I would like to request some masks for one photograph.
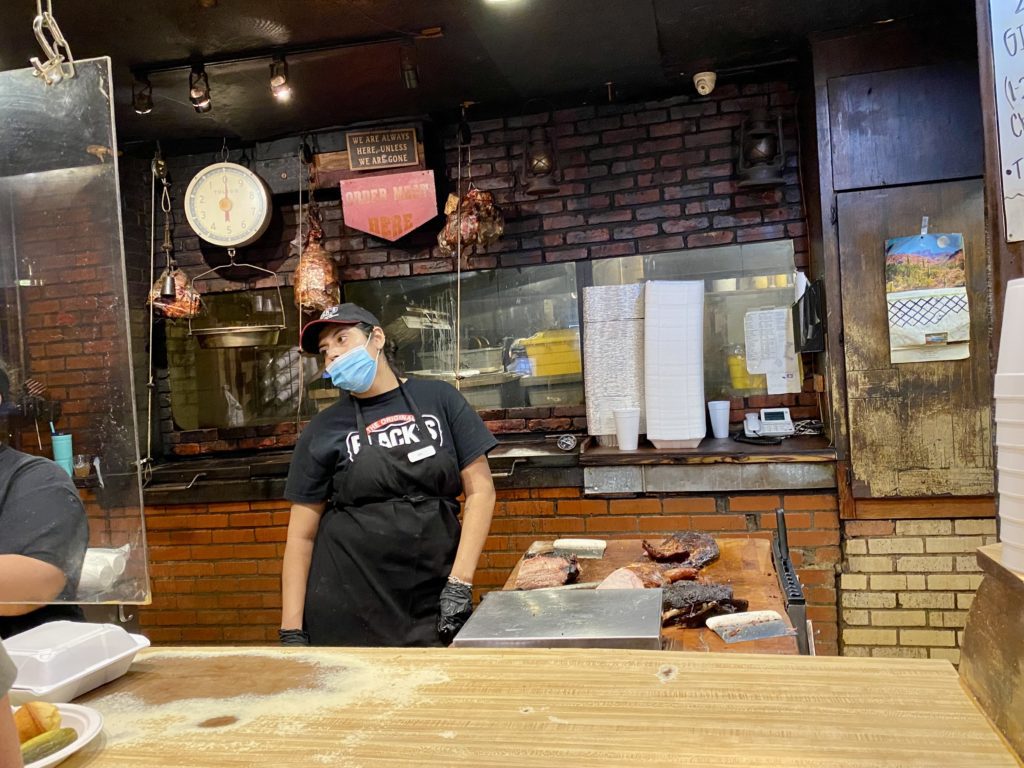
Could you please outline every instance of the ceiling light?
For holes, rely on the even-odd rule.
[[[193,66],[189,76],[189,98],[196,112],[203,113],[210,111],[212,108],[210,89],[206,72],[202,64],[198,64]]]
[[[288,83],[288,68],[284,57],[276,57],[271,64],[270,88],[273,95],[279,102],[286,102],[290,100],[293,91]]]
[[[132,89],[132,103],[134,111],[140,115],[148,114],[153,110],[152,91],[152,86],[147,77],[133,78]]]
[[[401,73],[403,84],[406,89],[414,89],[418,88],[418,73],[414,58],[414,49],[411,43],[401,46]]]

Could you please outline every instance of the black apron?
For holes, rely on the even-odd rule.
[[[313,645],[356,646],[442,646],[436,627],[439,611],[439,598],[453,564],[461,533],[457,497],[463,491],[457,459],[432,438],[416,405],[400,382],[399,389],[414,416],[419,442],[388,448],[371,443],[358,398],[352,398],[362,447],[334,477],[334,495],[323,514],[315,540],[306,591],[304,626]]]

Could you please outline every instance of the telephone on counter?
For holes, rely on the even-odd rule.
[[[789,409],[785,407],[759,409],[760,413],[749,413],[744,416],[744,434],[748,437],[784,437],[792,435],[796,432],[791,418]]]

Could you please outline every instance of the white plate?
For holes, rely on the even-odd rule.
[[[78,734],[77,739],[66,747],[46,757],[28,764],[25,768],[49,768],[58,764],[91,742],[102,730],[103,718],[100,712],[89,707],[72,704],[61,703],[56,705],[61,715],[61,727],[72,727]],[[18,708],[12,706],[12,711]]]

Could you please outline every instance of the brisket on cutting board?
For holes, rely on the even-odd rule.
[[[659,561],[670,561],[690,568],[700,568],[713,561],[719,557],[719,548],[713,537],[705,533],[690,531],[683,531],[674,533],[657,542],[652,543],[645,539],[642,543],[643,549],[653,559]]]
[[[533,555],[527,554],[521,562],[515,582],[516,589],[525,590],[559,586],[570,583],[575,582],[579,575],[580,571],[576,555],[572,554],[560,554],[547,553]]]
[[[668,586],[663,590],[662,625],[669,626],[699,627],[704,625],[706,619],[712,616],[745,611],[749,605],[747,600],[734,598],[732,586],[720,584],[685,581]]]
[[[665,586],[676,581],[686,579],[695,579],[698,573],[696,569],[687,567],[673,568],[664,567],[652,562],[635,562],[615,570],[603,580],[597,589],[624,589],[657,588]]]

